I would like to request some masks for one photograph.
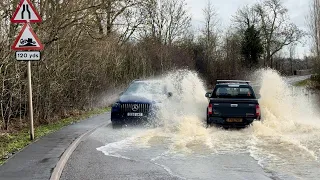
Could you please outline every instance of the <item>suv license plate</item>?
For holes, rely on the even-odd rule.
[[[234,122],[238,123],[243,122],[243,119],[239,118],[229,118],[228,117],[227,122]]]
[[[135,117],[139,117],[143,116],[143,113],[127,113],[127,116]]]

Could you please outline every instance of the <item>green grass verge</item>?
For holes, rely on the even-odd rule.
[[[312,80],[308,79],[302,81],[300,81],[296,83],[295,82],[295,86],[301,86],[299,87],[303,86],[307,86],[311,84]]]
[[[0,134],[0,165],[1,165],[14,153],[22,149],[31,143],[29,133],[29,129],[25,129],[21,131],[16,133],[8,134],[10,133],[4,134]],[[74,117],[67,118],[57,122],[46,125],[41,125],[35,128],[35,136],[36,140],[44,136],[54,132],[64,127],[74,123],[90,117],[94,115],[101,114],[110,111],[110,108],[105,108],[101,109],[97,109],[90,111],[87,112],[81,115]]]

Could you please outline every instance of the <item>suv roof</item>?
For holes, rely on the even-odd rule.
[[[145,79],[137,79],[132,81],[133,82],[144,82],[148,83],[157,82],[163,82],[161,80],[153,79],[155,80]]]

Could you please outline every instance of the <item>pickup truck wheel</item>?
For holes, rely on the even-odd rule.
[[[206,115],[206,120],[207,128],[208,126],[210,123],[209,123],[208,110],[206,111],[207,117]]]
[[[210,121],[209,123],[209,117],[207,115],[206,122],[207,128],[211,126],[212,125]]]

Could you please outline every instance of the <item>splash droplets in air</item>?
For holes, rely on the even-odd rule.
[[[275,130],[279,132],[290,131],[295,130],[303,125],[308,125],[308,123],[312,123],[319,120],[315,115],[315,108],[312,106],[313,104],[305,95],[300,89],[296,89],[292,86],[288,85],[285,81],[276,71],[270,70],[265,70],[261,72],[260,90],[261,98],[259,102],[262,108],[262,112],[264,121],[264,126],[268,127]]]
[[[211,147],[209,132],[206,129],[205,121],[206,113],[206,109],[208,101],[204,95],[206,91],[203,81],[198,77],[197,73],[185,70],[170,73],[163,77],[163,80],[168,87],[168,90],[172,92],[173,96],[160,104],[156,119],[156,123],[159,127],[154,131],[158,131],[160,135],[166,139],[170,138],[170,149],[174,151],[177,150],[182,150],[186,152],[190,152],[190,148],[194,144]],[[152,138],[149,133],[140,138]]]
[[[248,149],[252,157],[258,160],[262,166],[271,170],[284,172],[295,177],[314,177],[317,175],[311,173],[307,175],[303,173],[308,169],[312,170],[316,168],[320,168],[318,157],[320,156],[320,143],[316,140],[320,135],[320,119],[317,113],[314,103],[310,97],[306,96],[304,89],[294,87],[286,83],[285,79],[281,77],[278,73],[272,70],[263,70],[259,72],[261,73],[260,90],[261,98],[259,101],[262,109],[263,123],[255,122],[251,128],[253,130],[252,137],[249,142]]]

